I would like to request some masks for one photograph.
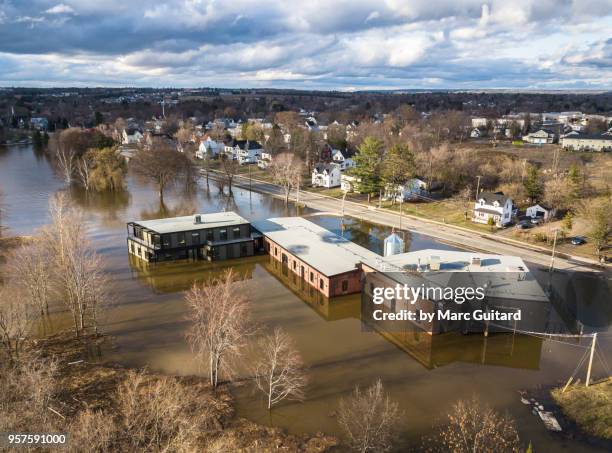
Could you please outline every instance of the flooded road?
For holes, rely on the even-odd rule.
[[[547,433],[542,424],[519,400],[518,390],[562,383],[570,376],[589,345],[588,340],[564,342],[535,335],[459,335],[394,337],[361,330],[358,298],[350,296],[330,301],[306,292],[278,263],[264,256],[219,263],[166,263],[150,266],[129,258],[126,248],[126,222],[137,219],[231,210],[250,220],[298,214],[293,206],[286,207],[281,200],[235,188],[233,197],[222,196],[212,182],[209,191],[202,185],[195,193],[169,192],[161,206],[153,187],[129,177],[127,191],[115,194],[87,195],[76,189],[70,191],[73,200],[83,209],[93,244],[104,258],[114,284],[115,300],[103,319],[103,330],[114,338],[99,358],[132,366],[146,366],[169,373],[188,374],[200,373],[183,336],[188,325],[183,293],[193,282],[232,266],[245,279],[252,305],[252,319],[265,332],[279,325],[290,334],[308,366],[309,383],[305,403],[284,403],[270,414],[247,381],[238,383],[234,389],[238,414],[258,422],[275,424],[296,432],[322,432],[339,434],[334,415],[340,397],[347,395],[355,385],[368,386],[379,377],[403,411],[404,439],[414,442],[439,422],[454,401],[476,395],[501,411],[509,411],[517,421],[522,440],[533,443],[535,451],[598,451],[594,448]],[[50,195],[65,188],[43,155],[36,155],[30,147],[0,148],[0,186],[4,235],[28,235],[48,222],[47,205]],[[586,275],[564,276],[555,275],[551,284],[553,303],[542,322],[542,332],[599,332],[600,353],[612,362],[610,281]],[[298,213],[326,228],[379,253],[389,229],[353,219],[314,215],[310,210]],[[452,248],[426,236],[405,234],[409,249]],[[53,316],[51,329],[63,328],[67,319],[60,310]],[[544,286],[548,285],[548,274],[531,265]],[[605,373],[601,360],[594,363],[595,378]],[[248,364],[249,350],[241,360]],[[577,375],[584,380],[584,369]]]

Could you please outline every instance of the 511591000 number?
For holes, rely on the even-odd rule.
[[[68,438],[67,434],[61,433],[16,433],[4,432],[0,434],[0,447],[34,446],[35,445],[41,446],[66,445]]]

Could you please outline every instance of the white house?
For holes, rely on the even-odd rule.
[[[555,133],[542,129],[528,134],[522,137],[523,141],[528,143],[537,144],[550,144],[554,142],[555,138]]]
[[[210,157],[215,157],[224,149],[224,145],[215,141],[210,138],[207,134],[202,141],[201,139],[197,152],[196,150],[196,157],[199,159],[204,159],[206,153],[210,150],[213,156]]]
[[[333,162],[339,165],[341,171],[351,168],[355,166],[352,156],[347,150],[343,151],[335,149],[332,152],[332,158]]]
[[[225,144],[225,152],[241,164],[257,163],[257,157],[263,152],[263,147],[257,141],[241,140],[235,140],[235,139]]]
[[[534,219],[538,218],[544,220],[542,221],[547,221],[553,218],[555,214],[556,210],[547,206],[540,204],[536,204],[531,206],[526,209],[526,215]]]
[[[265,169],[269,167],[272,161],[272,154],[268,152],[262,150],[261,154],[257,158],[257,166],[262,169]]]
[[[313,187],[324,187],[329,188],[341,186],[341,174],[339,166],[336,164],[319,163],[314,166],[312,173],[312,180],[311,182]]]
[[[139,130],[135,128],[131,128],[127,129],[124,129],[122,135],[122,144],[136,144],[140,143],[143,138],[143,133]]]
[[[513,203],[511,198],[506,196],[500,192],[494,193],[484,192],[479,195],[474,207],[472,221],[478,223],[488,224],[491,217],[497,227],[502,227],[511,222]]]
[[[427,183],[417,178],[412,178],[402,185],[386,185],[385,190],[384,199],[389,200],[394,199],[397,201],[405,201],[423,196],[427,194]]]

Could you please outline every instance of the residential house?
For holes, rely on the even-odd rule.
[[[513,206],[512,198],[506,196],[501,192],[492,193],[490,192],[484,192],[478,195],[478,199],[474,206],[472,222],[488,224],[491,217],[497,227],[503,227],[511,222]]]
[[[535,132],[530,133],[526,135],[522,138],[524,142],[541,145],[544,144],[550,144],[554,143],[556,136],[554,132],[544,129],[540,129]]]
[[[402,201],[412,200],[427,195],[427,183],[419,178],[412,178],[404,184],[400,185],[388,185],[385,189],[384,199],[389,200]]]
[[[355,164],[352,158],[352,154],[347,150],[341,151],[343,150],[332,149],[332,161],[340,166],[340,170],[342,171],[346,170],[355,166]]]
[[[600,135],[594,134],[568,134],[560,139],[560,146],[567,150],[580,151],[597,151],[599,152],[612,151],[612,135],[605,133]]]
[[[311,183],[313,187],[323,187],[327,188],[338,187],[341,185],[341,174],[339,166],[337,164],[321,163],[317,163],[312,170],[312,179]]]
[[[249,164],[257,162],[257,158],[263,150],[262,145],[255,141],[233,139],[225,143],[225,152],[241,164]]]
[[[206,135],[200,142],[198,149],[196,152],[196,157],[199,159],[204,159],[206,153],[210,151],[212,157],[218,156],[220,152],[224,149],[224,144],[214,141],[210,136]]]
[[[551,220],[554,216],[556,212],[555,209],[542,204],[536,204],[531,206],[526,209],[526,216],[530,217],[533,219],[541,219],[545,221]]]
[[[137,144],[141,142],[144,136],[141,130],[136,128],[128,128],[123,130],[122,135],[122,144]]]
[[[30,120],[30,124],[32,128],[36,129],[41,131],[48,130],[48,119],[43,117],[32,117]]]
[[[269,167],[272,161],[272,154],[263,150],[262,150],[261,154],[257,159],[257,166],[261,169],[265,169]]]

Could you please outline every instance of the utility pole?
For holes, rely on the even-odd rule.
[[[249,191],[252,191],[252,186],[251,169],[251,165],[249,162],[248,166],[249,170]]]
[[[591,347],[587,373],[585,386],[588,387],[590,383],[591,374],[592,368],[592,364],[595,350],[597,335],[597,333],[594,333],[593,335]]]
[[[560,230],[556,229],[555,228],[554,233],[553,245],[550,266],[548,271],[552,273],[554,269],[554,262],[556,246],[558,231]]]
[[[399,227],[400,233],[402,230],[402,213],[403,197],[403,193],[400,197],[400,202],[399,219]]]
[[[477,201],[478,200],[479,190],[481,175],[477,175],[477,185],[475,201]]]

